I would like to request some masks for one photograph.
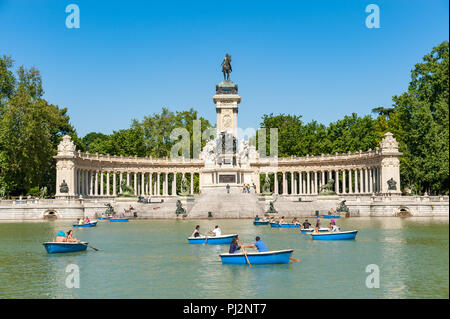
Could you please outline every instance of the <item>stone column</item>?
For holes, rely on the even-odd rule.
[[[94,192],[94,196],[97,196],[98,194],[98,171],[95,171],[95,185]]]
[[[346,191],[346,171],[347,170],[343,169],[342,174],[342,193],[344,194],[348,193]]]
[[[137,173],[135,172],[133,172],[134,182],[133,189],[134,187],[134,194],[136,197],[137,193]]]
[[[286,181],[285,172],[282,172],[282,191],[281,193],[282,195],[287,194],[286,189]]]
[[[318,194],[318,176],[317,171],[314,171],[314,194]]]
[[[116,173],[117,172],[113,171],[113,196],[117,196],[117,192],[116,179]]]
[[[353,171],[351,168],[349,171],[349,193],[353,194],[353,182],[352,177]]]
[[[299,194],[303,194],[303,176],[301,170],[299,173]]]
[[[106,195],[109,196],[110,196],[110,173],[108,170],[106,173]]]
[[[149,193],[148,193],[150,196],[154,194],[153,189],[153,173],[149,173],[148,175]]]
[[[293,174],[294,184],[294,188],[293,193],[297,195],[298,193],[298,181],[297,172],[294,171]]]
[[[360,194],[364,193],[364,184],[363,171],[361,167],[359,170],[359,192]]]
[[[276,172],[274,172],[274,192],[275,194],[279,194],[278,176],[278,173]]]
[[[338,195],[340,193],[339,184],[339,170],[336,170],[335,173],[335,191]]]
[[[157,187],[156,194],[159,196],[161,194],[160,191],[161,186],[160,183],[160,172],[157,172]]]
[[[307,186],[307,190],[306,192],[308,195],[311,194],[311,184],[310,177],[311,173],[312,172],[308,171],[306,172],[307,176],[306,174],[307,183],[306,181],[307,185],[305,186]]]
[[[194,193],[194,173],[191,172],[190,175],[190,179],[191,183],[190,185],[191,195],[195,194]]]
[[[365,180],[364,187],[364,192],[367,193],[369,192],[369,184],[368,177],[369,173],[368,175],[368,170],[366,167],[364,170],[364,182]]]
[[[303,174],[302,172],[302,177],[303,181],[302,184],[303,190],[303,194],[307,194],[307,189],[306,172],[304,172]]]
[[[176,174],[178,173],[174,172],[173,171],[172,186],[172,196],[176,196],[177,195],[176,192],[177,185],[176,184],[176,176],[177,178]]]

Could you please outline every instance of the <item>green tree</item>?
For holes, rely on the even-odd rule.
[[[414,187],[421,192],[436,193],[448,193],[449,177],[449,51],[449,41],[444,41],[438,46],[433,48],[431,52],[423,57],[423,62],[416,64],[411,73],[411,80],[407,92],[393,97],[394,105],[394,111],[391,115],[387,125],[399,142],[399,147],[403,155],[401,159],[402,186]]]

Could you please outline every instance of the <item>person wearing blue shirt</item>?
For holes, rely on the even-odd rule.
[[[243,247],[249,248],[253,248],[258,250],[258,252],[267,252],[268,250],[265,244],[260,238],[258,235],[255,239],[257,241],[252,245],[244,245]]]

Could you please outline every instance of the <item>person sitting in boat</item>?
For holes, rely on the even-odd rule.
[[[88,216],[86,216],[85,220],[85,224],[89,224],[90,222],[90,220]]]
[[[84,220],[79,218],[77,220],[77,224],[80,225],[84,224]]]
[[[67,239],[66,234],[64,231],[61,230],[57,233],[56,237],[55,242],[66,242]]]
[[[259,221],[259,219],[258,215],[256,215],[254,221]]]
[[[207,232],[210,234],[212,234],[216,236],[217,238],[217,236],[221,236],[221,230],[218,225],[216,225],[214,230]]]
[[[267,216],[265,215],[264,214],[262,221],[266,222],[267,220]]]
[[[331,219],[331,224],[335,225],[336,224],[334,219]]]
[[[300,224],[299,223],[296,217],[294,217],[292,221],[292,224],[296,225]]]
[[[198,224],[195,228],[195,229],[192,235],[190,236],[193,237],[199,237],[200,235],[200,231],[199,233],[200,229],[200,227]]]
[[[303,227],[302,229],[308,229],[312,226],[311,225],[308,220],[307,218],[303,224],[302,223]]]
[[[315,227],[313,233],[319,233],[319,226],[315,225],[317,226]]]
[[[72,229],[71,231],[70,229],[67,233],[66,241],[69,242],[77,242],[80,241],[72,237],[73,233]]]
[[[254,244],[250,245],[243,245],[242,247],[246,248],[250,248],[257,249],[259,253],[260,252],[266,252],[268,251],[267,247],[263,241],[261,240],[259,236],[258,235],[255,239],[256,241]]]
[[[335,224],[331,223],[330,224],[329,228],[331,232],[339,232],[340,230],[338,226],[334,223]]]
[[[320,219],[318,216],[316,223],[316,228],[320,228]]]
[[[237,235],[235,238],[234,236],[230,245],[229,252],[230,253],[234,253],[238,252],[241,248],[241,246],[239,244],[239,239]]]
[[[282,216],[278,223],[280,224],[280,225],[285,223],[284,218],[284,216]]]

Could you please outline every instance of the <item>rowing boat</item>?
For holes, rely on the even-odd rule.
[[[93,222],[92,222],[85,224],[73,224],[73,227],[95,227],[97,225],[97,221]]]
[[[266,264],[288,264],[293,251],[293,249],[286,249],[288,250],[283,250],[263,252],[246,252],[248,260],[251,265]],[[244,253],[220,253],[221,260],[223,264],[248,264]]]
[[[46,243],[42,243],[49,254],[54,253],[65,253],[72,252],[85,251],[87,248],[88,243],[86,242],[79,242],[81,243],[75,242],[45,242]]]
[[[301,229],[301,233],[312,233],[314,230],[314,228],[309,228],[305,229]],[[329,228],[319,228],[319,232],[329,232]]]
[[[269,223],[269,221],[253,221],[253,223],[255,226],[264,225],[268,225]]]
[[[213,236],[209,236],[189,237],[188,240],[189,244],[210,244],[215,245],[226,244],[230,244],[233,238],[237,236],[237,234],[227,234],[229,235]]]
[[[110,218],[109,221],[112,222],[127,222],[130,220],[127,218]]]
[[[315,240],[351,240],[356,238],[357,230],[354,230],[350,231],[341,231],[337,232],[319,233],[311,233],[312,239]]]
[[[329,219],[336,219],[340,218],[340,215],[323,215],[322,218]]]
[[[300,224],[286,223],[281,224],[277,223],[270,223],[270,226],[273,228],[299,228],[300,226]]]

